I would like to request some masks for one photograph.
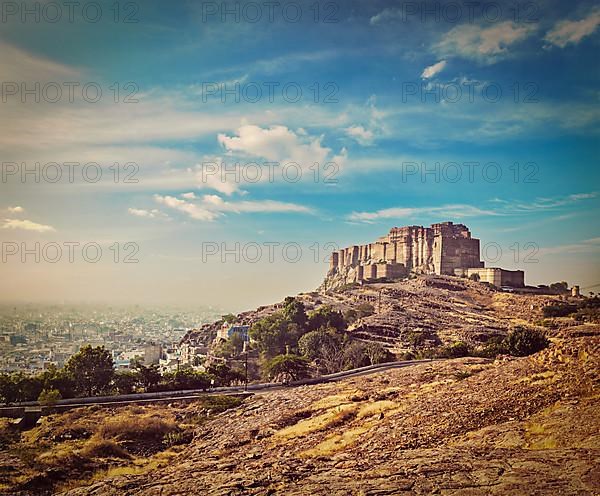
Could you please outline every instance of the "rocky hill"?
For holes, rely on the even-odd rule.
[[[190,445],[166,463],[145,472],[112,477],[66,492],[70,496],[97,495],[155,495],[196,494],[219,495],[395,495],[399,494],[522,495],[591,495],[600,493],[600,410],[599,405],[600,327],[588,325],[565,328],[555,332],[551,347],[526,358],[488,360],[468,358],[435,362],[352,379],[339,383],[289,389],[256,395],[241,405],[208,419],[197,431]]]
[[[489,286],[458,277],[431,275],[420,275],[413,278],[395,282],[345,286],[335,290],[306,293],[297,296],[305,305],[308,311],[327,305],[344,313],[363,303],[372,305],[374,313],[351,324],[348,330],[355,339],[381,342],[392,352],[399,354],[413,348],[415,341],[422,347],[435,346],[456,341],[462,341],[475,345],[482,343],[495,336],[504,336],[512,326],[526,323],[530,325],[542,319],[542,307],[560,298],[556,296],[524,295],[500,292]],[[283,308],[281,302],[238,314],[238,321],[243,324],[250,324]],[[222,322],[216,322],[188,334],[183,341],[213,338]]]

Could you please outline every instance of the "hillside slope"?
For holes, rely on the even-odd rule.
[[[66,493],[70,496],[95,495],[169,495],[182,494],[239,495],[245,494],[326,495],[447,494],[476,495],[503,494],[598,494],[600,490],[600,410],[599,405],[600,327],[589,325],[564,329],[555,335],[551,347],[530,357],[489,361],[473,358],[440,361],[348,380],[341,383],[297,388],[259,395],[203,424],[192,443],[166,467],[144,474],[117,477]]]
[[[422,346],[435,346],[461,340],[476,345],[496,336],[504,336],[512,326],[542,318],[541,307],[560,298],[555,296],[531,296],[503,293],[482,284],[465,279],[446,276],[422,275],[415,278],[395,282],[350,286],[333,291],[304,293],[297,296],[309,311],[324,305],[328,305],[344,313],[362,303],[367,303],[373,306],[375,313],[354,323],[348,329],[352,337],[366,341],[380,342],[393,352],[400,353],[409,349],[416,338]],[[238,314],[238,321],[243,324],[250,324],[281,309],[284,303],[278,303]],[[190,332],[183,340],[199,339],[205,341],[215,336],[220,323],[205,325],[201,330]]]

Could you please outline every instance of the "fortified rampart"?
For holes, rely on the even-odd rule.
[[[485,266],[480,259],[480,247],[479,240],[471,237],[471,233],[465,225],[446,222],[425,227],[419,226],[393,227],[390,232],[373,243],[352,246],[332,253],[328,275],[325,283],[325,287],[385,278],[390,279],[405,277],[410,273],[437,274],[447,274],[454,275],[457,269],[480,268]]]

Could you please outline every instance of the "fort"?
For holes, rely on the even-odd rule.
[[[352,246],[332,253],[328,274],[322,286],[326,289],[346,284],[405,278],[410,274],[441,274],[469,277],[500,287],[505,286],[520,287],[524,286],[524,272],[507,270],[498,268],[486,268],[480,258],[480,239],[473,238],[468,228],[464,225],[451,222],[442,222],[427,227],[419,226],[393,227],[388,234],[369,244]]]

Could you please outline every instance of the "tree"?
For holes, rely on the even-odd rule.
[[[480,277],[478,273],[474,273],[469,276],[469,279],[473,281],[478,282],[480,281]]]
[[[327,373],[332,373],[342,370],[344,366],[344,336],[340,335],[335,328],[321,328],[307,333],[300,338],[298,345],[301,353],[309,359],[314,361],[318,370]]]
[[[294,349],[297,345],[298,339],[302,333],[299,327],[285,318],[282,312],[277,312],[259,320],[250,328],[250,335],[257,343],[258,349],[267,359],[286,352],[286,345]]]
[[[365,344],[365,353],[368,361],[370,365],[389,362],[392,361],[393,358],[391,354],[381,343],[375,342],[370,342]]]
[[[358,341],[353,341],[344,347],[344,369],[352,369],[362,367],[370,364],[369,363],[366,353],[366,347],[364,342]]]
[[[344,318],[341,312],[334,310],[327,305],[323,305],[309,315],[308,322],[308,330],[311,331],[321,328],[333,328],[339,331],[345,330],[347,326]]]
[[[224,316],[223,314],[222,319],[225,323],[232,324],[236,323],[237,319],[237,316],[231,313],[225,315]]]
[[[56,404],[62,397],[60,392],[56,389],[45,389],[39,394],[38,401],[40,405],[51,406]]]
[[[11,404],[15,402],[19,399],[19,390],[17,385],[13,379],[12,374],[2,373],[0,376],[0,396],[5,404]]]
[[[189,368],[183,368],[173,373],[168,373],[163,376],[163,380],[160,389],[173,390],[200,389],[206,390],[210,386],[212,377],[208,374],[203,372],[197,372]]]
[[[140,382],[140,374],[136,372],[132,371],[120,371],[115,373],[113,380],[114,387],[119,394],[130,394],[134,392],[136,387]]]
[[[440,358],[458,358],[467,356],[471,353],[471,349],[468,344],[461,341],[457,341],[443,347],[437,352],[436,356]]]
[[[305,307],[303,303],[297,299],[293,297],[285,297],[284,303],[283,316],[290,322],[297,325],[302,329],[306,328],[307,321],[307,317]]]
[[[161,380],[161,375],[158,366],[154,364],[147,366],[143,365],[141,362],[137,361],[133,366],[135,370],[139,377],[139,380],[146,391],[151,389],[158,384]]]
[[[53,364],[51,364],[41,375],[42,378],[43,388],[47,390],[55,389],[59,391],[62,398],[72,398],[75,394],[75,382],[73,378],[64,368],[60,369]]]
[[[107,391],[114,375],[113,361],[109,351],[102,347],[93,347],[88,345],[81,348],[79,352],[70,357],[65,366],[65,370],[70,374],[74,381],[77,393],[92,396]]]
[[[293,381],[308,377],[309,364],[307,359],[297,355],[288,354],[284,355],[278,355],[267,362],[266,371],[271,379],[280,379],[286,382]]]
[[[550,343],[543,332],[536,329],[533,329],[521,327],[515,327],[507,336],[504,343],[509,354],[515,356],[527,356],[537,352],[547,347]]]
[[[549,285],[550,289],[554,290],[558,292],[563,293],[568,292],[568,283],[564,281],[560,282],[556,282]]]
[[[216,384],[219,386],[229,386],[235,382],[243,382],[245,379],[245,373],[237,369],[233,369],[224,363],[212,364],[208,369],[207,373],[215,378]]]

